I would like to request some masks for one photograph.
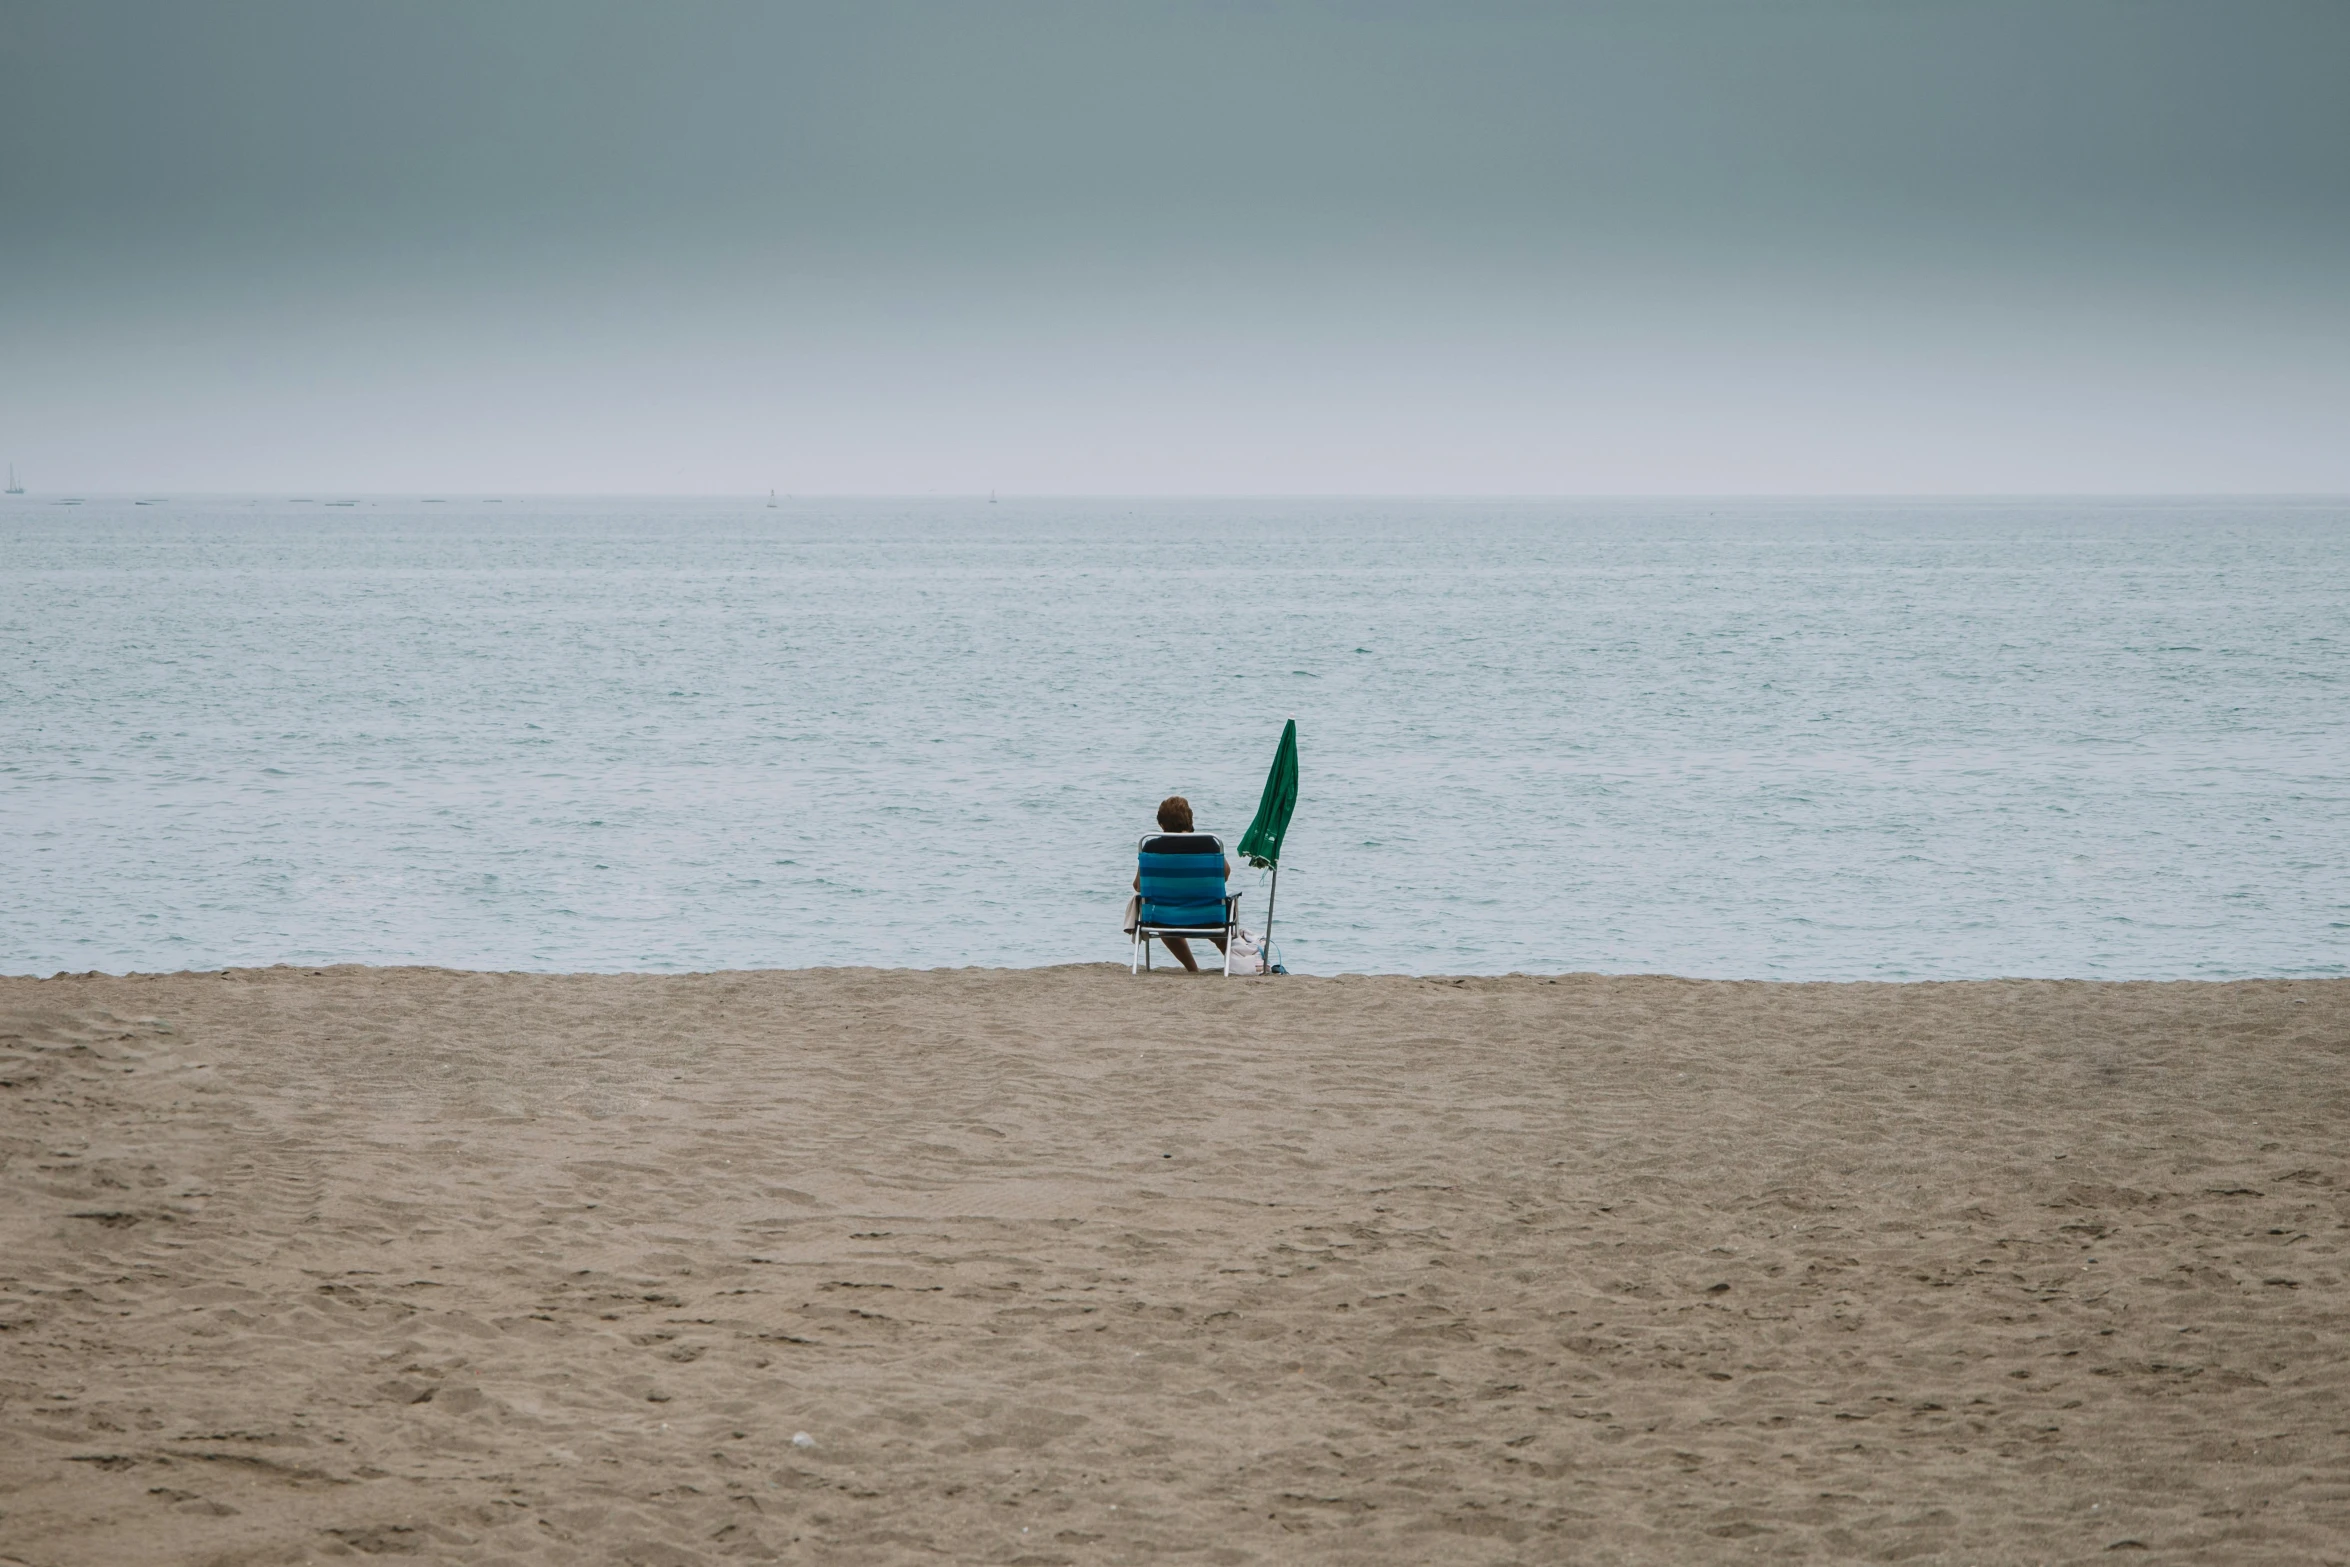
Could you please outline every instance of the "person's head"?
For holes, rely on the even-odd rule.
[[[1178,795],[1166,798],[1158,807],[1157,820],[1162,830],[1171,833],[1190,833],[1193,829],[1193,817],[1191,808],[1186,798]]]

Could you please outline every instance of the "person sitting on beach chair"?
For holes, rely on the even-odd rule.
[[[1195,833],[1191,808],[1183,796],[1169,796],[1158,808],[1159,835],[1146,835],[1138,845],[1139,867],[1133,884],[1137,895],[1130,903],[1127,931],[1134,939],[1134,967],[1147,966],[1149,941],[1159,939],[1188,972],[1199,973],[1187,937],[1201,935],[1229,958],[1229,941],[1239,895],[1225,891],[1232,868],[1217,837]]]

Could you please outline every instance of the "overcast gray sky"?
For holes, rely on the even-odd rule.
[[[778,4],[556,0],[0,0],[0,447],[37,489],[664,492],[1858,492],[2350,491],[2350,3],[1564,0],[1263,0]]]

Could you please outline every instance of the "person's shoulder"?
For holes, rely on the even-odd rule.
[[[1162,832],[1146,835],[1142,843],[1142,852],[1172,854],[1217,852],[1221,847],[1220,841],[1212,834],[1195,831],[1187,834]]]

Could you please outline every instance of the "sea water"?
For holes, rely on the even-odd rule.
[[[1299,722],[1303,784],[1279,879],[1273,938],[1294,971],[1645,971],[1777,979],[2341,975],[2350,968],[2350,506],[2339,500],[1889,502],[795,501],[258,498],[50,504],[33,495],[0,507],[0,968],[16,973],[362,962],[566,971],[1124,961],[1120,924],[1136,839],[1171,792],[1232,843],[1249,821],[1284,718]],[[1274,888],[1243,869],[1243,922],[1262,926]]]

